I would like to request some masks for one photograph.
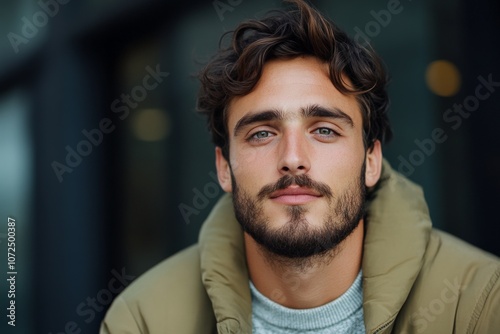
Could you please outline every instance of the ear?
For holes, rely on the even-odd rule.
[[[222,153],[222,149],[219,147],[215,148],[216,161],[216,165],[218,180],[220,185],[225,192],[232,192],[231,172],[230,167],[228,161],[224,157]]]
[[[382,152],[380,140],[376,140],[372,148],[368,150],[366,155],[365,184],[368,187],[373,187],[379,180],[381,175],[382,167]]]

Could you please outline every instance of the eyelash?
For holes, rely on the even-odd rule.
[[[321,136],[339,136],[339,134],[335,131],[332,129],[325,127],[319,127],[312,132],[315,133],[316,133]],[[331,133],[327,134],[322,134],[318,132],[322,130],[327,130]]]
[[[266,139],[269,138],[272,133],[271,132],[271,131],[264,130],[260,130],[250,135],[250,137],[246,140],[249,141],[261,141]],[[257,134],[267,133],[267,136],[262,138],[257,138]]]

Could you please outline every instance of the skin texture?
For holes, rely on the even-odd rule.
[[[221,148],[216,148],[216,163],[219,181],[225,192],[233,192],[236,184],[238,193],[242,192],[250,199],[259,203],[259,215],[271,231],[287,229],[294,231],[292,224],[297,224],[297,219],[292,219],[292,207],[299,207],[301,212],[301,232],[305,235],[312,231],[317,231],[324,227],[327,217],[333,216],[338,225],[342,214],[334,209],[343,194],[351,193],[358,194],[361,190],[360,177],[365,163],[364,177],[365,187],[373,187],[380,178],[382,158],[380,142],[376,141],[372,149],[366,151],[363,144],[362,133],[363,126],[361,112],[355,97],[341,94],[333,85],[328,76],[328,66],[313,57],[299,57],[292,59],[271,60],[265,64],[262,76],[254,89],[247,95],[233,98],[228,108],[229,162],[223,157]],[[267,297],[284,306],[292,308],[308,308],[320,306],[337,298],[349,288],[360,270],[363,240],[363,223],[361,218],[353,231],[335,247],[319,255],[305,258],[296,258],[279,255],[262,246],[245,231],[246,256],[251,280],[259,291]],[[326,186],[331,190],[331,197],[309,188],[292,184],[282,192],[271,192],[259,197],[265,187],[274,184],[286,175],[297,176],[306,175],[313,181]],[[342,117],[332,117],[323,112],[306,115],[305,110],[332,111]],[[255,115],[262,115],[257,120]]]

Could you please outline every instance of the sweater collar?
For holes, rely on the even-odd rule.
[[[352,285],[343,294],[333,301],[317,307],[306,309],[296,309],[288,308],[277,303],[260,293],[250,280],[250,287],[252,295],[252,301],[253,325],[256,318],[258,323],[269,325],[281,332],[288,329],[290,332],[297,333],[308,332],[309,333],[321,331],[324,333],[327,329],[334,331],[344,329],[344,333],[348,328],[352,330],[357,328],[356,321],[363,317],[362,304],[362,275],[360,271]],[[356,330],[356,334],[361,331]]]
[[[363,303],[366,333],[382,333],[391,330],[395,318],[405,301],[422,266],[424,253],[429,239],[431,224],[427,207],[421,188],[391,169],[388,163],[384,160],[381,180],[371,199],[367,204],[367,219],[362,266],[363,274]],[[201,273],[202,281],[211,300],[216,319],[219,333],[251,333],[251,299],[242,230],[234,215],[231,195],[224,195],[216,205],[204,223],[199,235]]]

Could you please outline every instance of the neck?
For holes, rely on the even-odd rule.
[[[361,267],[362,251],[363,247],[364,225],[362,220],[352,233],[328,254],[308,259],[280,259],[270,255],[268,251],[264,250],[252,237],[245,233],[244,237],[245,241],[246,256],[250,278],[255,287],[266,297],[283,306],[296,309],[302,309],[318,307],[336,299],[344,293],[353,283]]]

